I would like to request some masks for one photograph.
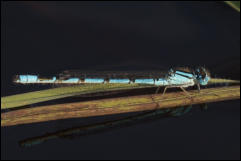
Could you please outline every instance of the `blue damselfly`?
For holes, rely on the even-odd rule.
[[[163,94],[165,94],[167,88],[172,88],[177,87],[182,89],[186,93],[185,88],[192,86],[197,85],[199,92],[200,90],[200,85],[204,86],[207,85],[209,80],[211,79],[210,72],[203,67],[199,67],[194,70],[190,68],[184,67],[179,67],[177,68],[172,68],[166,71],[134,71],[92,71],[86,72],[88,71],[83,71],[73,70],[65,71],[55,76],[48,78],[44,78],[38,75],[16,75],[14,79],[14,83],[29,84],[86,84],[90,83],[97,84],[95,83],[101,84],[99,83],[106,84],[110,83],[129,84],[135,84],[133,83],[142,84],[148,84],[152,85],[159,86],[156,92],[157,94],[159,87],[164,86],[164,90]]]

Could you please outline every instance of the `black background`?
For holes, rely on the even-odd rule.
[[[2,2],[1,15],[1,46],[1,96],[9,95],[35,89],[31,86],[25,87],[14,86],[11,82],[13,74],[28,73],[53,74],[68,69],[145,69],[149,70],[163,67],[176,66],[194,66],[203,65],[211,70],[213,76],[236,79],[240,79],[240,14],[222,2],[80,2]],[[60,139],[42,144],[32,148],[20,148],[17,142],[25,138],[42,134],[65,127],[69,127],[78,123],[79,119],[64,121],[55,121],[47,123],[1,128],[1,158],[6,159],[69,159],[149,159],[240,159],[240,100],[211,104],[209,110],[205,112],[196,111],[183,117],[163,119],[130,127],[113,130],[108,132],[76,139],[70,141]]]

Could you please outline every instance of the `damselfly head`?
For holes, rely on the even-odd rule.
[[[209,80],[211,79],[211,75],[209,71],[203,67],[198,67],[194,72],[196,80],[197,80],[200,85],[207,85]]]

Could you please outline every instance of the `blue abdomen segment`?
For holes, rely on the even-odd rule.
[[[37,82],[38,78],[38,76],[36,75],[20,75],[19,78],[19,82],[22,83],[33,83]]]
[[[51,79],[39,79],[37,75],[19,75],[19,79],[15,82],[20,83],[25,83],[23,84],[28,83],[54,83],[56,81],[56,77],[54,77]]]
[[[109,83],[129,83],[131,81],[128,79],[109,79]]]
[[[38,80],[38,82],[49,83],[53,83],[57,80],[56,77],[51,78],[53,79],[40,80]]]
[[[62,83],[71,83],[69,84],[74,83],[78,83],[80,79],[78,78],[71,78],[67,80],[62,81],[64,82]]]
[[[104,79],[102,78],[86,78],[84,81],[84,83],[104,83]]]
[[[155,83],[154,79],[137,79],[136,78],[135,83],[144,84],[154,84]]]

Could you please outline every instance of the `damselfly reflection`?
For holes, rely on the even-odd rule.
[[[104,121],[92,124],[84,125],[76,127],[66,129],[53,132],[54,133],[48,133],[44,135],[25,139],[19,142],[20,146],[27,147],[32,147],[32,146],[40,144],[53,139],[62,138],[73,139],[82,136],[90,135],[108,131],[115,128],[126,127],[149,121],[153,121],[158,119],[162,119],[170,117],[178,117],[183,115],[186,114],[191,111],[193,107],[191,106],[186,106],[184,107],[180,107],[172,109],[163,109],[146,112],[145,112],[131,116],[121,118],[108,121]]]

